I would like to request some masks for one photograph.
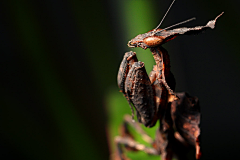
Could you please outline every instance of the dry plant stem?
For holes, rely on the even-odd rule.
[[[123,152],[120,144],[116,142],[117,141],[115,140],[116,143],[117,149],[116,155],[113,157],[112,156],[112,160],[126,160],[126,158]],[[116,136],[115,138],[116,139]]]
[[[138,151],[143,151],[147,153],[148,154],[155,155],[159,155],[159,154],[156,149],[148,147],[146,147],[146,146],[135,141],[130,138],[126,137],[122,137],[118,136],[116,138],[115,136],[115,141],[117,145],[117,146],[121,145],[125,145],[132,148],[133,149],[137,150]],[[123,153],[120,147],[118,147],[118,149],[119,151],[117,152],[122,153]]]
[[[159,155],[159,153],[156,149],[148,147],[133,140],[131,136],[127,136],[121,137],[122,136],[118,136],[116,137],[115,138],[115,142],[117,147],[116,158],[115,160],[128,160],[128,159],[124,153],[123,148],[130,148],[130,150],[138,151],[142,151],[148,154],[155,155]],[[131,116],[129,115],[125,115],[124,118],[124,123],[128,125],[123,125],[123,127],[127,127],[129,125],[131,126],[142,136],[143,140],[150,144],[153,144],[154,141],[153,140],[141,127],[139,123],[135,122],[133,122]],[[123,130],[125,131],[129,130],[127,128]]]
[[[130,125],[141,135],[143,140],[148,143],[151,144],[154,142],[152,138],[148,135],[147,134],[142,128],[139,123],[135,122],[133,122],[131,116],[127,115],[125,115],[124,118],[125,122]]]

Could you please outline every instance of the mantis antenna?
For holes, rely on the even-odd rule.
[[[173,26],[178,26],[178,25],[186,23],[193,20],[197,20],[196,19],[195,17],[192,18],[178,23],[165,28],[157,32],[158,33],[170,28],[175,27]]]
[[[154,30],[154,31],[160,27],[162,23],[169,11],[175,1],[176,0],[173,0],[173,1],[169,7],[167,11],[161,21],[158,25]]]

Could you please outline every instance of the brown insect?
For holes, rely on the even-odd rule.
[[[174,93],[175,87],[175,79],[170,70],[170,61],[168,53],[161,45],[175,38],[180,35],[186,35],[197,34],[209,28],[214,29],[216,21],[223,13],[222,13],[214,19],[210,21],[204,26],[199,26],[191,28],[186,28],[186,27],[169,30],[168,29],[179,24],[168,27],[164,29],[159,29],[160,24],[154,29],[146,33],[138,35],[127,43],[129,47],[140,47],[144,49],[150,48],[156,63],[148,77],[143,62],[138,61],[135,51],[126,52],[120,66],[118,74],[118,86],[126,98],[132,110],[132,120],[134,116],[134,111],[133,107],[135,108],[138,121],[148,127],[154,126],[159,119],[161,125],[157,131],[155,142],[138,126],[138,123],[133,122],[129,116],[124,117],[124,124],[122,128],[122,136],[115,139],[118,147],[117,158],[123,160],[127,158],[122,154],[121,144],[124,144],[128,149],[135,150],[142,150],[150,154],[161,155],[163,160],[171,160],[174,155],[180,160],[185,160],[189,158],[185,156],[189,150],[194,149],[196,154],[196,159],[199,159],[201,155],[200,146],[200,130],[199,126],[200,122],[200,110],[198,98],[190,96],[186,93]],[[149,148],[134,141],[132,136],[126,127],[130,124],[146,139],[146,141],[153,144],[153,148]],[[181,24],[191,20],[191,19],[180,23]]]

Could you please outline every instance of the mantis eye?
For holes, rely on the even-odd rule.
[[[154,47],[162,44],[163,40],[162,38],[158,37],[148,37],[144,39],[143,42],[150,47]]]
[[[129,46],[127,47],[133,48],[137,47],[136,43],[134,43],[131,41],[133,40],[129,41],[127,45]]]

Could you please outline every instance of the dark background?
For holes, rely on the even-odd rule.
[[[112,92],[118,94],[118,89],[116,85],[116,77],[119,65],[125,52],[131,50],[126,45],[129,40],[138,34],[146,32],[156,27],[171,2],[170,0],[120,0],[114,1],[48,0],[23,1],[11,0],[0,1],[0,68],[1,79],[0,135],[0,158],[8,160],[13,159],[108,159],[109,155],[108,142],[112,141],[112,137],[108,137],[111,117],[110,104]],[[239,1],[231,0],[227,1],[211,0],[206,1],[198,0],[177,0],[163,23],[162,28],[195,16],[197,20],[181,26],[189,26],[204,25],[223,11],[226,13],[218,19],[215,30],[209,30],[199,36],[185,36],[179,37],[164,46],[170,54],[172,70],[177,82],[177,91],[187,91],[191,94],[199,97],[201,106],[202,120],[201,126],[202,136],[203,159],[237,159],[239,155],[240,134],[239,83],[240,60],[239,49]],[[151,70],[152,58],[149,52],[141,49],[136,51],[140,59],[146,63],[147,71]]]

